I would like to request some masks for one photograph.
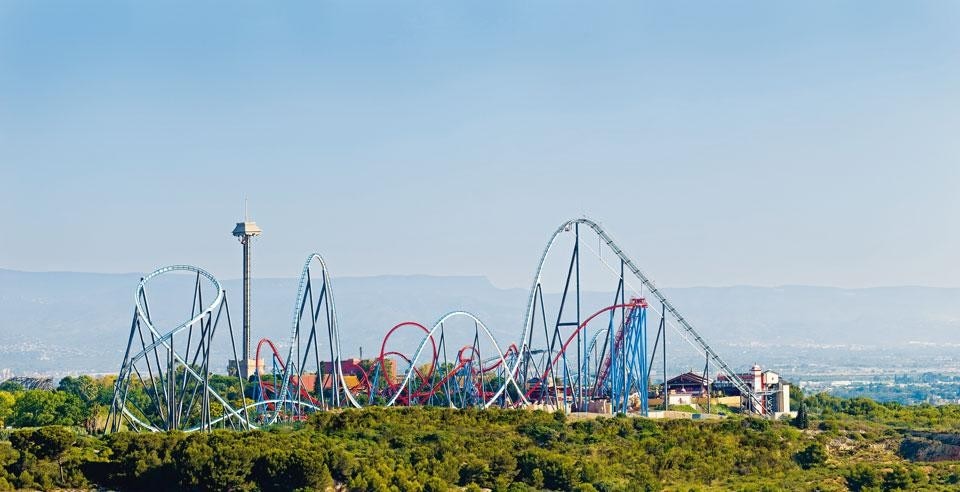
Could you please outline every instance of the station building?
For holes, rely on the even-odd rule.
[[[761,408],[756,409],[758,413],[778,418],[783,415],[792,415],[790,404],[790,384],[777,373],[771,370],[764,371],[759,365],[755,364],[749,372],[737,375],[743,380],[761,400]],[[713,390],[720,391],[729,396],[744,396],[728,377],[721,375],[712,384]],[[746,404],[756,405],[752,402],[743,402]]]

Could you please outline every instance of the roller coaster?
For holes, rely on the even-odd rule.
[[[249,381],[242,379],[239,365],[228,377],[211,374],[211,347],[227,347],[237,362],[237,340],[231,323],[225,291],[214,276],[202,269],[184,264],[161,268],[142,278],[135,292],[133,318],[110,409],[107,430],[163,431],[168,430],[199,431],[215,428],[251,429],[284,421],[297,421],[317,411],[362,406],[414,406],[532,408],[571,412],[632,413],[647,415],[650,410],[648,396],[659,345],[666,382],[666,335],[670,328],[704,357],[706,374],[712,364],[742,394],[744,411],[762,410],[762,398],[713,351],[691,324],[598,223],[584,217],[564,222],[553,232],[539,259],[518,335],[505,349],[481,319],[467,311],[452,311],[441,316],[429,327],[414,321],[400,322],[386,331],[375,359],[344,359],[330,273],[320,254],[309,254],[302,267],[290,323],[290,336],[283,350],[266,338],[257,345],[256,360],[268,359]],[[193,275],[193,303],[187,320],[168,322],[172,328],[161,329],[150,310],[147,293],[150,283],[171,274]],[[593,306],[585,297],[581,281],[587,277],[609,284],[608,301]],[[401,331],[420,339],[414,351],[394,348],[393,336]],[[569,256],[562,256],[560,275],[548,275],[544,266],[560,253],[561,243],[570,243]],[[592,252],[594,268],[583,272],[585,251]],[[648,318],[656,321],[656,332],[651,350]]]

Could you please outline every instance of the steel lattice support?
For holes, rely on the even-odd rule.
[[[576,326],[570,321],[561,321],[565,308],[570,302],[577,306],[576,319],[580,318],[579,307],[580,277],[579,262],[582,233],[580,225],[586,226],[596,234],[600,242],[610,250],[620,263],[619,282],[614,302],[624,305],[627,273],[639,281],[648,294],[661,303],[663,310],[661,319],[674,325],[722,372],[747,400],[746,407],[752,410],[763,406],[758,395],[719,356],[706,342],[690,323],[658,288],[649,277],[645,275],[599,224],[587,218],[580,218],[564,222],[555,230],[542,254],[536,270],[518,343],[521,355],[512,371],[518,370],[525,381],[529,375],[529,366],[533,363],[534,353],[542,348],[535,345],[537,325],[541,324],[544,329],[543,347],[548,353],[547,360],[551,359],[556,352],[556,344],[559,339],[559,328],[565,326]],[[552,331],[548,328],[543,297],[542,277],[545,264],[560,235],[571,231],[575,234],[573,251],[567,273],[557,319]],[[585,333],[582,338],[578,337],[575,355],[578,359],[576,365],[579,381],[574,386],[578,387],[572,398],[575,408],[582,407],[584,397],[580,388],[588,388],[579,372],[587,376],[583,369],[587,367],[579,364],[581,341],[588,339]],[[566,360],[567,355],[565,350],[561,357],[564,361],[559,377],[563,379],[569,377],[570,373]],[[543,400],[547,397],[548,381],[540,386]],[[572,300],[568,300],[571,282],[574,286]],[[627,313],[621,312],[621,320],[625,321]],[[550,373],[550,379],[558,377]],[[660,331],[665,334],[665,328]]]
[[[224,290],[213,276],[204,270],[188,265],[175,265],[156,270],[142,279],[136,291],[134,312],[124,358],[117,379],[107,425],[107,431],[115,432],[125,428],[138,431],[209,430],[215,427],[250,428],[241,391],[241,402],[230,402],[209,385],[211,349],[215,341],[228,336],[235,360],[237,353],[235,340]],[[172,273],[189,273],[195,276],[191,318],[164,332],[154,325],[147,296],[147,285],[159,276]],[[212,301],[206,306],[203,300],[205,290],[214,292]],[[218,329],[223,325],[227,327],[217,336]],[[238,377],[239,388],[243,388],[243,381]]]
[[[473,407],[538,405],[563,411],[590,411],[594,402],[609,402],[609,411],[649,413],[649,383],[658,346],[663,356],[663,397],[667,399],[666,331],[668,324],[706,355],[705,374],[716,366],[747,399],[747,409],[763,408],[760,397],[732,371],[661,292],[597,223],[584,218],[564,222],[554,233],[540,257],[518,341],[502,351],[492,332],[474,315],[462,310],[445,314],[430,328],[413,322],[399,323],[386,333],[378,357],[360,366],[353,360],[346,375],[330,273],[324,260],[316,253],[309,255],[302,268],[292,316],[289,343],[282,351],[265,339],[258,345],[254,361],[260,361],[261,349],[269,347],[272,371],[268,374],[255,373],[254,401],[229,402],[210,387],[210,353],[219,326],[226,324],[240,385],[245,383],[241,366],[250,367],[248,340],[241,340],[242,360],[239,356],[223,288],[209,273],[191,266],[170,266],[145,276],[137,290],[134,315],[110,414],[110,429],[131,428],[146,430],[205,430],[217,426],[252,428],[247,412],[256,416],[258,425],[300,419],[312,412],[368,404]],[[145,287],[151,279],[168,272],[195,274],[194,302],[190,319],[163,333],[152,323]],[[591,247],[582,236],[595,232],[599,247],[606,246],[618,263],[609,267],[617,284],[609,305],[584,319],[581,281],[582,253]],[[556,310],[550,313],[544,301],[543,268],[559,236],[572,231],[573,241]],[[413,327],[422,337],[413,354],[387,349],[390,336],[402,327]],[[643,290],[661,304],[653,350],[648,350],[647,309]],[[449,322],[456,319],[470,321],[474,328],[459,335],[473,338],[452,346]],[[254,234],[254,223],[243,223],[246,240]],[[640,293],[629,284],[633,279],[640,281]],[[589,326],[596,319],[607,326]],[[406,366],[398,378],[396,366]]]

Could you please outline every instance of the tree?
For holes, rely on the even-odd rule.
[[[48,426],[33,430],[23,430],[12,433],[9,437],[12,446],[24,457],[36,457],[30,459],[34,461],[38,459],[56,462],[59,473],[59,480],[61,484],[65,484],[63,457],[73,446],[77,441],[77,437],[70,429],[60,426]],[[50,481],[48,474],[40,473],[36,475],[41,482]],[[42,471],[38,466],[30,471]],[[22,479],[21,487],[28,487]]]
[[[1,471],[8,466],[16,462],[20,458],[20,453],[13,447],[11,443],[4,442],[0,442],[0,471]]]
[[[194,433],[178,443],[171,453],[177,475],[177,480],[179,487],[187,489],[203,489],[210,486],[212,473],[211,469],[214,465],[213,461],[214,449],[208,445],[208,438],[206,434],[198,434]]]
[[[529,478],[527,479],[527,483],[538,489],[542,488],[544,485],[544,473],[538,468],[534,468],[530,474]]]
[[[880,472],[870,465],[862,463],[859,463],[847,471],[845,478],[848,486],[852,491],[859,491],[867,489],[871,489],[880,487],[882,482]]]
[[[796,416],[793,420],[793,425],[800,429],[808,429],[810,425],[808,413],[806,403],[801,402]]]
[[[8,380],[0,383],[0,391],[15,392],[23,391],[24,389],[23,385],[19,383],[12,380]]]
[[[11,416],[8,423],[15,427],[35,427],[51,425],[77,425],[86,419],[86,410],[80,400],[76,396],[62,392],[39,390],[27,390],[19,395],[13,407]]]
[[[897,466],[885,474],[883,484],[883,490],[908,490],[913,483],[912,478],[905,468],[901,466]]]
[[[6,422],[13,413],[13,408],[16,401],[13,393],[5,391],[0,391],[0,428],[5,427]]]
[[[73,445],[76,441],[76,435],[68,429],[60,426],[50,426],[48,427],[43,427],[33,432],[31,437],[36,449],[35,455],[42,459],[49,459],[57,462],[59,470],[61,483],[64,483],[63,460],[63,456]]]
[[[790,403],[792,408],[798,408],[804,401],[804,394],[801,388],[797,385],[791,385],[789,393]]]
[[[66,377],[61,380],[58,386],[58,391],[74,396],[81,402],[84,408],[85,417],[83,422],[87,430],[92,433],[96,431],[97,427],[97,418],[101,411],[103,382],[94,379],[86,374],[78,377]]]
[[[58,386],[58,391],[64,392],[78,397],[83,403],[88,404],[94,401],[97,397],[99,393],[99,389],[98,385],[94,379],[87,375],[83,375],[75,378],[70,376],[62,378]]]
[[[302,489],[321,490],[333,484],[333,480],[322,456],[317,453],[300,448],[291,450],[287,449],[270,449],[260,455],[254,463],[251,477],[263,491]]]
[[[827,458],[826,448],[821,444],[816,442],[809,445],[803,450],[797,453],[794,460],[804,469],[809,469],[815,466],[821,465],[825,463]]]
[[[527,483],[536,487],[544,487],[555,490],[570,490],[579,482],[579,475],[573,465],[573,460],[566,456],[547,450],[535,448],[520,454],[517,458],[518,467],[521,476]]]

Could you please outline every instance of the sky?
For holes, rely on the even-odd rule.
[[[240,250],[230,233],[248,198],[250,215],[265,231],[254,243],[256,276],[295,277],[307,252],[319,251],[337,276],[394,274],[485,275],[500,287],[527,287],[549,234],[567,218],[586,215],[597,219],[650,275],[666,287],[800,284],[857,287],[888,285],[960,286],[960,110],[960,3],[939,1],[729,2],[266,2],[47,2],[0,0],[0,268],[36,271],[144,272],[172,262],[196,264],[226,279],[240,276]]]

